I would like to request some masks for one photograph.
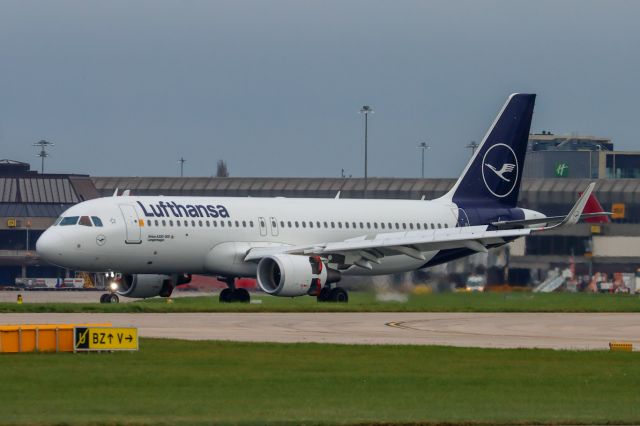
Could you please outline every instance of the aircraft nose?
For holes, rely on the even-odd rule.
[[[49,262],[54,263],[59,262],[62,255],[63,240],[58,234],[58,233],[51,230],[46,230],[39,238],[36,243],[36,252],[40,257]]]

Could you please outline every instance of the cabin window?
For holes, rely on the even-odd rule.
[[[232,227],[233,226],[233,222],[230,220],[228,220],[228,227]]]
[[[335,222],[331,222],[331,227],[332,229],[335,228]]]
[[[385,223],[383,222],[380,224],[381,228],[381,229],[385,229]]]
[[[366,223],[367,229],[371,229],[371,223],[369,222]]]
[[[413,224],[413,223],[409,223],[409,226],[412,231],[414,227]]]
[[[243,220],[242,223],[243,228],[246,228],[247,224],[245,220]]]
[[[73,216],[69,217],[66,217],[61,220],[60,225],[61,226],[65,226],[74,225],[78,223],[79,217],[77,216]]]
[[[254,226],[254,222],[252,221],[249,222],[251,228],[255,227]]]
[[[169,226],[173,227],[174,225],[173,220],[169,220]],[[179,227],[179,221],[176,221],[176,222],[178,225]]]
[[[176,226],[179,227],[181,226],[181,223],[178,219],[176,222]]]
[[[442,227],[440,223],[437,224],[438,229],[441,229]]]
[[[448,228],[448,224],[445,223],[444,226],[446,228]]]
[[[280,224],[281,228],[284,228],[285,226],[285,225],[284,221],[281,221]]]
[[[388,225],[388,229],[392,230],[393,228],[393,226],[391,222],[389,222]]]
[[[295,227],[298,228],[299,228],[299,222],[297,221],[295,221]]]
[[[310,221],[309,223],[309,227],[312,228],[313,228],[313,221]]]
[[[345,228],[347,228],[348,230],[349,226],[349,222],[345,222]]]
[[[373,222],[375,223],[373,224],[375,229],[378,229],[378,223],[377,222]]]
[[[162,226],[166,226],[166,221],[164,220],[162,220],[161,224],[162,222]]]
[[[91,216],[94,226],[98,227],[102,227],[103,225],[103,224],[100,218],[95,216]],[[156,224],[157,226],[157,223]]]
[[[222,220],[221,219],[220,226],[223,227],[225,226],[225,222]]]
[[[420,223],[418,223],[417,222],[416,227],[419,231],[421,228],[421,227]]]
[[[215,221],[212,221],[212,225],[213,227],[217,227],[217,221],[213,220]]]
[[[316,223],[318,229],[319,227],[320,229],[321,225],[320,221],[317,221]]]
[[[305,228],[306,228],[306,222],[304,221],[302,221],[302,227]]]
[[[402,228],[406,230],[407,226],[406,227],[406,223],[402,223]]]
[[[328,228],[328,222],[325,221],[324,224],[324,228]]]
[[[292,227],[292,223],[293,222],[289,221],[288,220],[287,225],[290,229]]]
[[[235,222],[235,226],[238,227],[240,226],[239,221],[236,220]]]

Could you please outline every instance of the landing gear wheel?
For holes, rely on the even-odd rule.
[[[119,298],[117,294],[113,293],[109,295],[107,295],[108,297],[104,299],[107,300],[107,303],[119,303]]]
[[[100,301],[101,305],[103,303],[110,303],[107,300],[107,299],[109,296],[109,294],[102,294],[100,297]]]
[[[349,302],[348,301],[348,295],[347,291],[342,288],[338,287],[336,287],[330,291],[329,298],[332,302],[345,303]]]
[[[233,300],[232,301],[243,303],[249,303],[250,301],[250,295],[248,291],[246,289],[242,288],[238,288],[234,290],[233,291],[232,296]]]
[[[219,302],[222,303],[230,303],[234,301],[233,289],[227,288],[221,291],[219,295]]]
[[[326,302],[330,300],[330,296],[331,290],[329,287],[323,287],[320,292],[320,293],[317,297],[317,301],[320,302]]]

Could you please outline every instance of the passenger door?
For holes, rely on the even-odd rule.
[[[470,222],[466,213],[464,209],[460,208],[458,209],[458,213],[457,226],[459,227],[463,227],[470,226]]]
[[[125,224],[126,230],[126,234],[125,243],[130,244],[141,244],[141,227],[138,215],[133,205],[121,204],[119,207],[123,216]]]

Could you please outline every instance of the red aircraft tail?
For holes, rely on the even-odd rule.
[[[593,192],[588,199],[583,212],[584,214],[591,213],[596,213],[604,211],[600,203]],[[585,218],[583,222],[592,223],[609,223],[611,219],[607,216],[594,216],[596,217]],[[579,194],[582,195],[582,193]]]

